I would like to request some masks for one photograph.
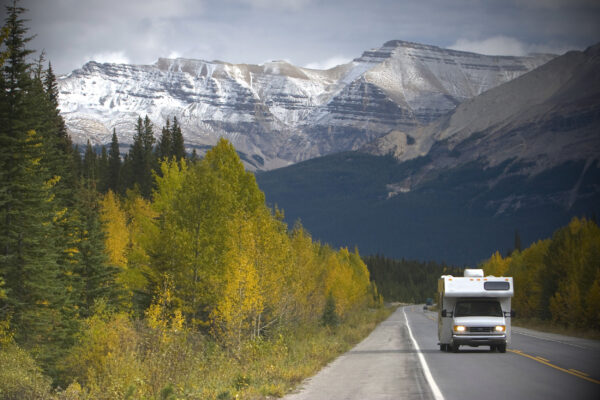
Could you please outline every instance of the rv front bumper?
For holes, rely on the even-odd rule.
[[[484,345],[501,345],[506,343],[506,334],[498,335],[468,335],[452,334],[452,342],[457,345],[469,345],[473,346]]]

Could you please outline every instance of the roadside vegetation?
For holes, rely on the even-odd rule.
[[[573,218],[568,225],[556,230],[551,238],[537,241],[525,249],[521,249],[519,234],[515,233],[515,249],[503,257],[498,251],[477,267],[483,268],[486,275],[514,277],[515,294],[512,300],[512,307],[517,313],[513,321],[514,325],[553,333],[596,339],[600,339],[600,229],[594,219]],[[428,298],[436,299],[437,280],[444,274],[462,276],[463,268],[434,263],[405,260],[394,260],[378,255],[364,258],[374,282],[386,301],[400,301],[412,303],[424,302]]]
[[[498,276],[510,276],[514,277],[515,293],[512,304],[517,314],[514,324],[559,333],[596,338],[600,338],[600,229],[595,221],[583,218],[573,218],[570,223],[554,232],[552,238],[538,241],[522,251],[516,250],[504,258],[497,252],[481,265],[485,273]]]
[[[357,250],[336,249],[313,240],[299,223],[289,230],[281,210],[268,208],[253,175],[245,170],[232,144],[223,139],[202,158],[186,155],[177,121],[167,122],[155,144],[153,124],[147,119],[138,118],[133,145],[125,158],[121,160],[116,133],[108,152],[103,148],[99,157],[89,143],[82,158],[70,139],[58,110],[58,92],[52,68],[40,57],[35,65],[28,61],[31,54],[21,8],[14,4],[8,7],[8,16],[0,35],[0,365],[0,399],[203,399],[262,398],[281,395],[362,338],[389,314]]]

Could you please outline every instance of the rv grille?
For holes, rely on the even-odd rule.
[[[470,332],[475,333],[488,333],[493,332],[493,328],[491,327],[470,327],[469,330]]]

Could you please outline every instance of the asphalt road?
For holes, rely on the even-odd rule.
[[[462,346],[458,353],[441,352],[438,347],[436,314],[423,311],[422,306],[408,306],[397,310],[391,317],[376,328],[371,335],[349,352],[338,358],[315,376],[304,382],[296,393],[286,396],[285,400],[324,399],[443,399],[451,400],[488,399],[600,399],[600,342],[542,333],[513,327],[512,342],[506,353],[491,353],[488,346],[476,348]]]

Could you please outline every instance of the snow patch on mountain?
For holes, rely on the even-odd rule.
[[[285,61],[273,61],[262,65],[234,64],[218,61],[161,58],[154,65],[133,65],[90,62],[69,74],[59,78],[59,99],[61,112],[75,143],[107,144],[114,128],[122,143],[131,143],[137,117],[147,115],[155,125],[157,136],[167,119],[176,116],[181,125],[186,144],[201,151],[214,144],[222,136],[229,138],[240,152],[246,155],[244,161],[249,169],[270,169],[329,153],[355,149],[394,130],[418,127],[437,119],[464,101],[512,79],[550,60],[553,56],[502,57],[486,56],[401,41],[389,41],[379,48],[367,51],[351,62],[325,70],[297,67]]]

